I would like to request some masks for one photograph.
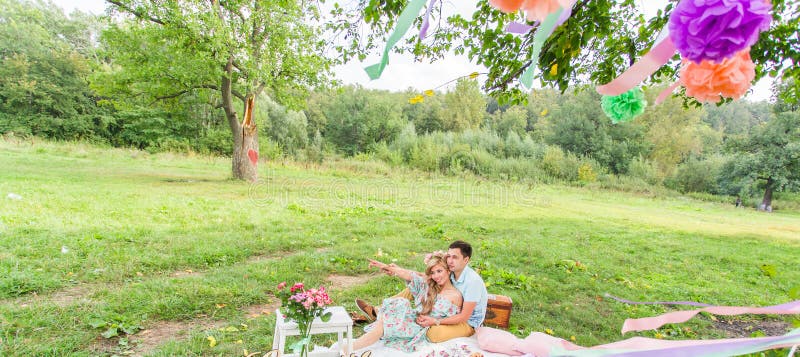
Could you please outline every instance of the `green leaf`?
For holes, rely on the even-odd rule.
[[[119,335],[119,331],[118,328],[114,327],[111,327],[101,334],[103,337],[108,339]]]
[[[105,321],[97,319],[89,322],[90,326],[93,328],[97,328],[104,327],[107,325],[106,321]]]
[[[792,288],[788,291],[788,294],[790,298],[796,300],[800,299],[800,285],[799,285]]]
[[[135,334],[139,329],[140,331],[141,327],[137,325],[132,325],[134,326],[122,326],[122,331],[129,335],[131,334]]]
[[[327,312],[321,316],[320,317],[321,321],[326,322],[327,322],[331,319],[332,315],[332,312]]]
[[[770,278],[774,278],[777,274],[777,270],[775,266],[766,264],[760,265],[760,269],[764,275]]]

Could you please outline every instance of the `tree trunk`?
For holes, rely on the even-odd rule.
[[[773,185],[773,181],[770,177],[767,180],[765,191],[761,205],[759,206],[759,210],[764,211],[771,212],[772,210],[771,203],[772,199]]]
[[[258,181],[257,165],[250,161],[250,150],[254,151],[257,156],[258,150],[258,133],[255,124],[254,123],[237,131],[233,132],[234,140],[234,145],[232,159],[232,173],[234,178],[254,182]]]
[[[252,118],[254,95],[250,95],[245,98],[245,117],[242,123],[239,122],[237,113],[234,107],[231,77],[233,66],[233,61],[231,56],[225,68],[227,74],[222,76],[221,83],[222,105],[232,133],[233,141],[232,170],[232,174],[234,178],[254,182],[258,180],[257,170],[256,168],[257,162],[251,162],[249,151],[254,151],[254,157],[257,158],[258,148],[258,134],[256,126]]]

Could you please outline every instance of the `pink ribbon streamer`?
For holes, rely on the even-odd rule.
[[[626,92],[636,86],[670,60],[677,50],[670,38],[666,38],[653,47],[643,58],[610,83],[596,87],[597,92],[603,95],[616,96]]]
[[[660,93],[655,102],[655,105],[658,105],[665,101],[672,93],[676,88],[680,86],[680,81],[676,81],[667,88]]]
[[[681,323],[687,321],[701,312],[706,312],[717,315],[724,315],[728,316],[744,314],[776,314],[781,315],[800,314],[800,300],[784,304],[766,307],[742,307],[720,306],[713,306],[695,310],[669,312],[658,316],[635,319],[626,319],[621,330],[623,334],[630,331],[638,331],[655,329],[670,323]]]
[[[534,332],[524,339],[520,339],[508,332],[481,326],[476,331],[475,335],[481,348],[487,351],[494,352],[493,350],[511,355],[546,357],[550,356],[593,357],[610,356],[651,357],[735,355],[773,349],[790,347],[800,341],[800,330],[793,331],[786,335],[769,337],[704,340],[665,340],[639,337],[635,337],[611,343],[589,347],[584,347],[560,338],[538,332]]]
[[[437,1],[438,0],[430,0],[430,1],[426,10],[424,20],[421,26],[419,35],[420,41],[424,40],[427,35],[427,33],[429,26],[429,22],[431,11]]]

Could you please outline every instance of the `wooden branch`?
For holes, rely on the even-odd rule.
[[[529,66],[533,65],[533,60],[528,60],[521,68],[507,76],[506,79],[495,85],[487,89],[492,90],[499,89],[503,89],[507,88],[508,84],[511,82],[524,72]]]
[[[204,84],[200,85],[194,86],[179,91],[175,93],[170,94],[161,96],[157,96],[151,104],[155,103],[156,101],[170,99],[175,98],[188,93],[195,89],[206,89],[219,90],[219,86],[210,84]]]
[[[114,0],[108,0],[106,1],[133,15],[138,18],[156,23],[162,25],[166,25],[167,21],[154,17],[151,15],[135,10],[124,4],[120,1]]]

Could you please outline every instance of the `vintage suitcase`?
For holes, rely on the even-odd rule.
[[[512,301],[509,297],[501,295],[489,294],[488,299],[487,310],[484,324],[491,325],[503,328],[508,328],[512,307]]]

